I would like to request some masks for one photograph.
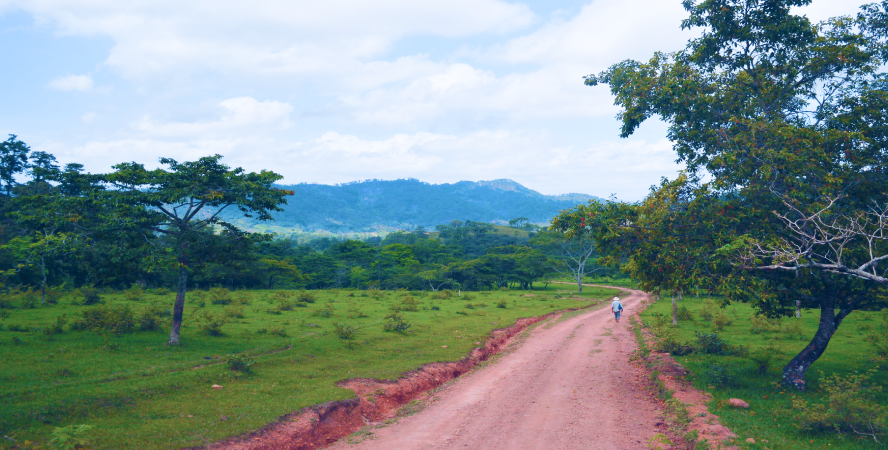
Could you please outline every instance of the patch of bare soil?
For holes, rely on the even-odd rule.
[[[698,440],[707,440],[712,450],[733,450],[738,448],[730,445],[738,436],[720,422],[719,417],[709,411],[707,405],[712,399],[710,395],[693,388],[690,382],[686,380],[687,371],[675,361],[669,353],[655,353],[652,357],[656,368],[660,371],[659,378],[673,393],[673,397],[685,404],[689,415],[692,420],[688,427],[689,431],[694,430],[698,431]]]

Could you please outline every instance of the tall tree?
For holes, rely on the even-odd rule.
[[[16,135],[10,134],[8,139],[0,143],[0,181],[7,197],[12,196],[12,190],[17,184],[15,176],[25,171],[28,167],[28,155],[31,149],[25,143],[17,139]]]
[[[114,198],[126,206],[138,208],[130,211],[132,226],[143,227],[162,236],[170,245],[166,248],[178,270],[177,294],[174,305],[169,345],[180,344],[180,334],[189,270],[193,265],[211,258],[224,258],[225,249],[234,243],[247,241],[252,236],[221,217],[228,209],[238,209],[246,218],[255,215],[258,220],[271,220],[271,211],[278,211],[291,191],[274,188],[271,184],[283,177],[273,172],[247,173],[241,168],[232,169],[220,162],[221,155],[200,158],[196,161],[180,163],[170,158],[161,158],[160,162],[168,168],[148,170],[138,163],[124,163],[114,166],[115,171],[105,177],[114,187]]]
[[[805,17],[791,14],[791,8],[808,4],[811,0],[684,0],[684,7],[690,14],[681,27],[702,29],[701,37],[690,41],[684,50],[671,53],[657,53],[646,63],[626,60],[601,73],[586,77],[586,85],[608,84],[619,106],[623,138],[633,133],[644,120],[657,115],[669,124],[669,137],[689,174],[709,174],[708,190],[712,206],[720,209],[717,200],[727,195],[737,198],[737,221],[719,220],[714,228],[724,239],[734,235],[722,250],[750,254],[749,248],[777,249],[801,235],[798,230],[817,228],[816,212],[830,210],[830,215],[854,217],[854,212],[886,203],[888,111],[885,107],[887,76],[881,71],[888,59],[888,1],[864,6],[856,17],[837,17],[815,25]],[[829,271],[854,274],[852,270],[822,265],[823,274],[797,270],[811,264],[814,254],[801,251],[797,263],[785,258],[786,253],[752,255],[760,259],[739,266],[753,272],[722,276],[722,288],[740,298],[751,284],[775,287],[773,278],[759,269],[789,269],[799,272],[800,283],[811,285],[821,282],[833,287],[815,292],[822,319],[809,351],[805,351],[784,368],[783,382],[803,390],[805,370],[822,353],[843,317],[861,305],[857,302],[843,303],[844,312],[835,313],[840,299],[853,297],[850,285],[824,280]],[[850,267],[870,272],[887,259],[868,259],[866,232],[860,234],[842,249]],[[822,249],[831,243],[819,241]]]

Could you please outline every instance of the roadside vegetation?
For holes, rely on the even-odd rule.
[[[750,305],[737,303],[721,307],[721,298],[685,296],[679,305],[679,326],[671,325],[671,304],[667,299],[652,303],[641,315],[645,326],[655,334],[654,351],[669,352],[690,372],[689,378],[697,388],[713,395],[710,411],[721,417],[722,422],[739,436],[735,445],[750,449],[883,449],[888,436],[888,392],[882,389],[888,382],[888,354],[882,340],[888,332],[888,314],[884,311],[854,311],[843,324],[844,332],[833,337],[827,350],[812,366],[808,378],[808,389],[802,393],[780,384],[780,370],[791,358],[804,348],[817,329],[820,318],[817,310],[803,310],[800,317],[768,318],[757,314]],[[729,398],[742,399],[751,405],[747,410],[728,406]],[[746,438],[753,438],[757,444],[745,443]]]
[[[218,288],[205,291],[189,291],[181,331],[182,343],[174,347],[166,344],[175,293],[165,289],[120,291],[80,290],[64,292],[49,291],[53,302],[41,306],[33,290],[17,291],[3,297],[0,319],[0,360],[5,361],[0,376],[0,432],[3,448],[63,448],[53,436],[72,442],[77,438],[97,449],[166,449],[199,445],[254,430],[303,407],[353,397],[353,392],[336,387],[337,381],[355,377],[393,379],[428,362],[458,360],[484,340],[490,331],[511,325],[515,319],[593,305],[618,293],[610,289],[586,288],[580,296],[569,286],[552,285],[531,292],[502,290],[480,292],[436,291],[327,290],[311,291],[287,290],[234,291]]]

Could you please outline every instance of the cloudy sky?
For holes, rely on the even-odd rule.
[[[656,50],[678,50],[694,33],[678,28],[685,15],[679,0],[534,0],[521,2],[497,0],[330,0],[320,1],[258,0],[125,1],[115,0],[0,0],[0,53],[3,57],[0,133],[15,133],[35,150],[51,152],[63,163],[80,161],[92,172],[108,171],[115,162],[136,161],[155,167],[159,156],[187,160],[218,153],[230,165],[252,170],[270,169],[282,174],[286,183],[314,182],[328,184],[367,179],[417,178],[432,183],[509,178],[548,195],[576,192],[638,200],[663,176],[672,177],[678,169],[663,124],[651,121],[630,139],[619,139],[616,109],[606,87],[585,87],[581,77],[627,58],[646,59]],[[815,20],[855,12],[861,1],[816,0],[802,12]]]

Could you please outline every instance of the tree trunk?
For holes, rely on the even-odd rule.
[[[797,318],[801,318],[801,310],[800,306],[801,304],[801,300],[796,300],[796,308],[795,317]]]
[[[47,280],[45,266],[45,260],[41,255],[41,273],[42,277],[41,292],[41,304],[45,305],[46,301],[46,290]]]
[[[183,315],[186,289],[187,285],[187,267],[181,263],[179,265],[179,275],[176,299],[174,305],[171,328],[170,337],[168,345],[179,345],[180,341],[180,331]]]
[[[582,294],[582,287],[583,289],[582,280],[582,272],[578,272],[577,275],[578,294]]]
[[[783,368],[782,382],[786,385],[801,390],[805,390],[806,384],[804,378],[807,370],[823,353],[826,349],[832,336],[839,326],[842,320],[850,311],[841,310],[836,315],[833,299],[821,301],[820,309],[821,315],[818,329],[810,343]]]
[[[678,324],[677,311],[677,305],[675,296],[675,292],[673,292],[671,296],[672,304],[672,324],[675,326],[679,325]]]

